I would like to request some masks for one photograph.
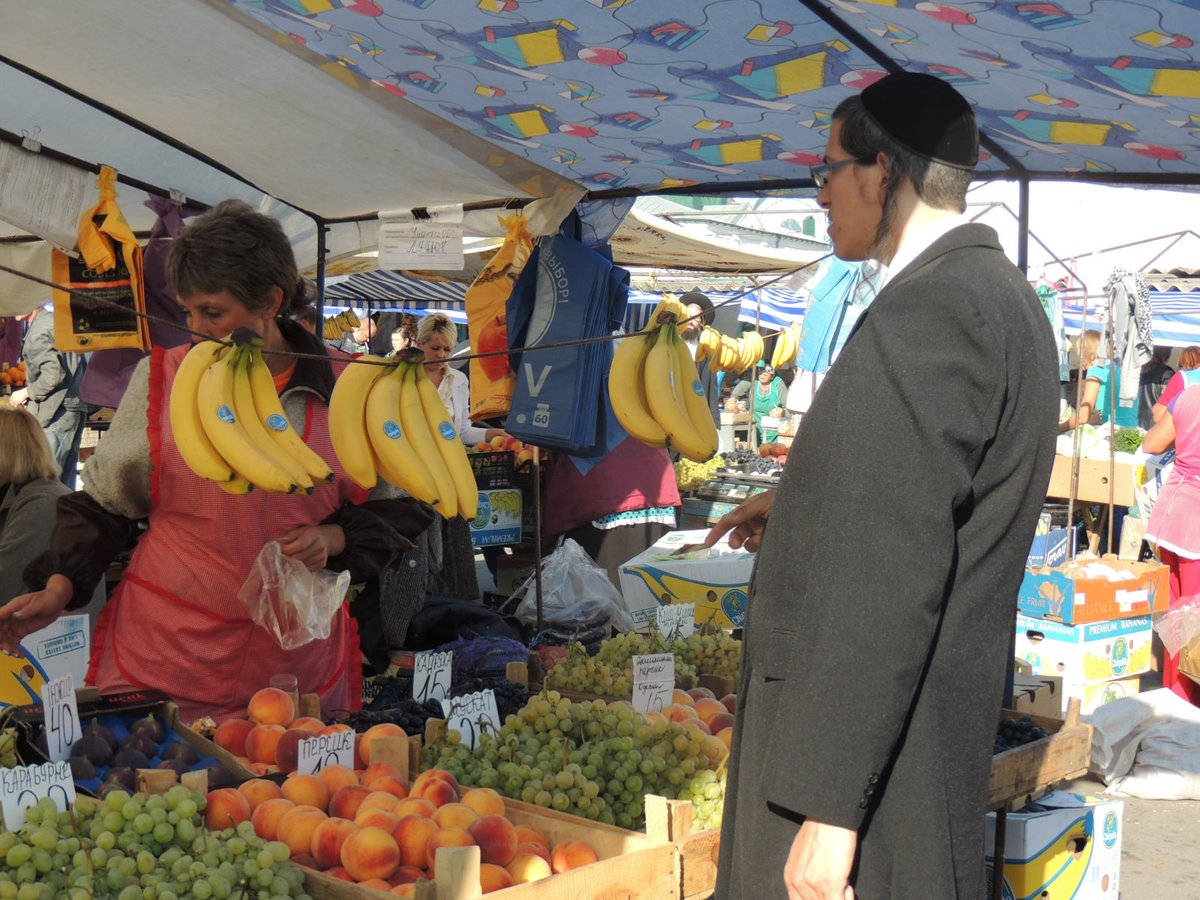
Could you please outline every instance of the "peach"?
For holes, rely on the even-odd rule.
[[[251,698],[247,708],[248,718],[256,724],[286,726],[296,718],[295,706],[289,694],[276,688],[267,687],[259,690]]]
[[[702,720],[697,718],[685,720],[682,724],[690,730],[706,736],[712,733],[709,725]]]
[[[430,800],[423,798],[409,797],[398,802],[393,811],[400,817],[416,815],[428,818],[432,817],[437,808]]]
[[[437,876],[436,869],[437,850],[443,847],[458,847],[475,845],[475,840],[466,829],[455,826],[440,828],[430,836],[426,849],[427,855],[426,859],[428,868],[435,880]]]
[[[353,770],[345,766],[335,764],[326,766],[319,771],[316,775],[328,789],[331,797],[344,787],[359,784],[358,776]]]
[[[290,859],[292,863],[301,866],[312,869],[321,869],[312,855],[305,853],[291,855]]]
[[[341,864],[357,882],[371,878],[387,878],[392,875],[400,864],[400,853],[397,843],[390,833],[379,828],[367,827],[357,829],[346,838],[341,847]]]
[[[352,882],[355,880],[345,868],[339,865],[324,871],[324,874],[343,881]]]
[[[427,864],[427,847],[430,837],[439,830],[438,824],[429,818],[417,815],[410,815],[401,818],[392,833],[400,851],[401,863],[405,866],[423,869]]]
[[[551,866],[554,873],[560,873],[585,866],[598,861],[597,852],[587,843],[580,840],[563,840],[555,846],[552,853]]]
[[[733,727],[736,723],[736,717],[732,714],[717,714],[708,723],[711,730],[714,734],[727,727]]]
[[[676,688],[672,694],[672,703],[692,707],[694,708],[694,700],[688,692],[684,690]]]
[[[490,440],[490,447],[495,450],[501,450],[505,449],[507,439],[503,436],[497,435]]]
[[[498,815],[503,816],[505,812],[504,800],[500,794],[491,788],[472,788],[464,793],[461,799],[462,803],[476,811],[481,816]]]
[[[480,874],[481,890],[485,894],[513,886],[514,882],[510,873],[501,866],[483,862],[480,867]]]
[[[528,883],[550,877],[552,873],[551,864],[541,857],[530,853],[518,853],[506,868],[515,884]]]
[[[738,699],[736,694],[731,693],[722,697],[720,702],[724,705],[730,714],[736,714],[738,706]]]
[[[730,749],[720,737],[709,735],[705,737],[702,748],[705,755],[710,761],[719,763],[727,757]]]
[[[410,884],[426,877],[426,873],[423,868],[402,863],[389,880],[393,886],[405,884]]]
[[[410,794],[414,796],[423,796],[421,789],[425,788],[430,782],[441,781],[451,786],[457,795],[461,793],[460,786],[452,773],[442,769],[429,769],[418,775],[411,786]]]
[[[706,687],[698,686],[687,691],[688,695],[696,702],[704,698],[718,700],[712,690]]]
[[[328,808],[330,797],[329,789],[321,779],[314,775],[304,775],[292,774],[284,782],[281,789],[282,796],[288,798],[298,805],[309,805],[324,811]]]
[[[353,821],[360,827],[375,827],[380,828],[390,833],[400,821],[399,817],[387,810],[379,808],[361,808]]]
[[[548,838],[543,831],[535,826],[524,824],[519,824],[515,826],[515,830],[518,843],[532,843],[539,844],[545,848],[548,852],[550,848],[550,843]]]
[[[427,799],[437,807],[450,803],[458,802],[458,794],[454,786],[447,781],[440,779],[430,779],[422,783],[419,777],[410,790],[410,797]]]
[[[362,784],[367,784],[376,779],[385,776],[390,776],[399,779],[400,773],[396,766],[389,762],[379,761],[368,766],[359,773],[359,779]]]
[[[364,760],[368,765],[372,762],[371,755],[371,744],[379,737],[392,737],[407,738],[407,734],[400,726],[393,723],[385,722],[374,725],[361,735],[361,753]]]
[[[246,737],[255,726],[253,722],[238,718],[231,718],[220,723],[214,732],[213,739],[216,744],[236,756],[246,756]]]
[[[280,823],[284,815],[296,808],[296,803],[282,796],[265,801],[254,809],[251,819],[256,833],[265,840],[270,841],[278,840]]]
[[[358,826],[346,819],[331,817],[320,823],[312,834],[311,854],[318,868],[326,869],[339,865],[341,858],[340,853],[342,845],[348,836],[356,830]]]
[[[677,702],[665,706],[662,711],[662,715],[669,721],[680,722],[696,718],[696,712],[694,707],[689,704],[682,704]]]
[[[309,716],[301,716],[287,725],[288,730],[297,729],[309,731],[313,735],[325,733],[326,725],[320,719]]]
[[[727,715],[728,711],[720,701],[714,698],[702,698],[696,701],[695,708],[698,715],[701,720],[707,723],[716,715]]]
[[[549,848],[539,843],[533,842],[526,842],[517,844],[517,855],[526,854],[537,856],[543,859],[549,867],[551,855]]]
[[[252,762],[273,765],[277,763],[276,753],[278,744],[286,730],[279,724],[256,725],[248,734],[246,740],[246,746],[247,754]]]
[[[318,733],[323,735],[347,731],[353,731],[352,727],[343,723],[335,723],[323,727],[322,730]]]
[[[438,808],[432,818],[443,828],[452,827],[467,828],[480,816],[472,808],[461,803],[456,802],[446,804]]]
[[[236,788],[246,796],[250,803],[252,811],[267,800],[282,797],[280,786],[273,781],[261,778],[255,778],[244,782]]]
[[[344,786],[333,793],[328,804],[328,812],[330,816],[354,820],[360,806],[371,793],[369,789],[361,785],[355,784]]]
[[[376,791],[368,789],[368,794],[359,807],[360,812],[367,809],[378,808],[391,812],[395,810],[401,799],[386,791]]]
[[[386,792],[399,799],[407,798],[409,794],[409,789],[406,783],[397,777],[389,775],[382,775],[369,782],[363,782],[372,792]]]
[[[390,893],[398,896],[410,898],[415,897],[415,883],[404,883],[392,887]]]
[[[295,772],[298,766],[299,748],[301,742],[316,737],[313,733],[304,729],[288,728],[280,737],[276,745],[276,763],[282,772],[289,773]]]
[[[284,813],[279,821],[277,840],[287,844],[293,853],[310,852],[313,843],[312,838],[318,826],[328,818],[325,812],[313,806],[298,806]]]
[[[724,743],[727,748],[731,750],[733,740],[734,728],[730,726],[719,730],[715,736]]]
[[[390,882],[381,878],[370,878],[358,883],[359,887],[390,892],[392,886]]]
[[[248,762],[248,767],[253,774],[257,777],[261,777],[278,772],[278,767],[276,766],[258,762]]]
[[[510,863],[516,854],[518,842],[515,828],[509,820],[501,815],[486,815],[471,823],[467,829],[481,849],[481,861],[503,867]]]
[[[208,792],[205,811],[205,824],[208,829],[214,831],[221,831],[227,828],[234,827],[239,823],[250,819],[252,811],[248,798],[235,788],[222,788]]]

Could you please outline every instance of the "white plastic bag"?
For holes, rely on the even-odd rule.
[[[583,628],[607,621],[619,631],[631,631],[635,626],[626,609],[620,593],[611,582],[605,569],[598,566],[576,541],[568,539],[542,561],[543,622],[550,625]],[[517,619],[528,624],[537,623],[535,579],[531,576],[518,591],[523,597],[515,612]]]
[[[1180,598],[1179,604],[1158,618],[1153,627],[1162,641],[1168,655],[1175,656],[1196,638],[1200,636],[1200,597]]]
[[[349,571],[336,573],[326,569],[312,574],[301,561],[283,555],[278,541],[271,541],[264,545],[238,595],[256,624],[268,631],[283,649],[294,649],[314,641],[329,638],[332,620],[345,598],[350,581]]]

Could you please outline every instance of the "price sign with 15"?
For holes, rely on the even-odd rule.
[[[644,713],[648,711],[661,712],[666,705],[670,704],[675,684],[675,659],[672,653],[636,655],[633,658],[633,689],[632,700],[635,710]]]
[[[419,702],[424,702],[430,699],[442,701],[449,697],[451,685],[453,651],[436,652],[436,651],[419,653],[415,655],[413,681],[413,698]]]

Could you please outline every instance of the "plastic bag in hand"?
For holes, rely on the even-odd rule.
[[[631,631],[635,626],[626,609],[620,593],[611,582],[605,569],[597,565],[578,543],[569,538],[542,561],[541,579],[543,602],[543,620],[545,624],[579,629],[598,624],[609,623],[620,631]],[[517,619],[528,624],[537,623],[536,583],[532,575],[517,592],[524,595],[515,612]]]
[[[332,620],[344,600],[350,581],[349,571],[337,573],[327,570],[312,573],[302,562],[282,554],[278,541],[271,541],[264,545],[238,595],[255,622],[270,633],[282,649],[293,649],[329,637]]]

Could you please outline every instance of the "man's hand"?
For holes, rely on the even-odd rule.
[[[315,572],[325,568],[330,557],[342,553],[345,548],[345,538],[343,530],[339,525],[314,525],[297,528],[278,538],[282,553],[303,563],[310,572]]]
[[[854,900],[855,894],[848,881],[857,850],[858,836],[856,831],[811,820],[805,820],[793,842],[784,871],[784,878],[790,900]]]
[[[776,496],[775,491],[764,491],[746,500],[735,509],[721,518],[708,534],[703,542],[703,546],[710,547],[717,543],[724,534],[730,533],[729,544],[733,549],[744,548],[755,553],[760,549],[762,537]]]
[[[29,401],[29,394],[27,388],[20,388],[12,393],[10,397],[10,405],[15,408],[22,408],[26,407]]]
[[[21,640],[27,635],[44,627],[59,617],[73,596],[73,586],[67,577],[55,574],[50,577],[45,589],[16,597],[0,608],[0,649],[11,654],[19,653]]]

